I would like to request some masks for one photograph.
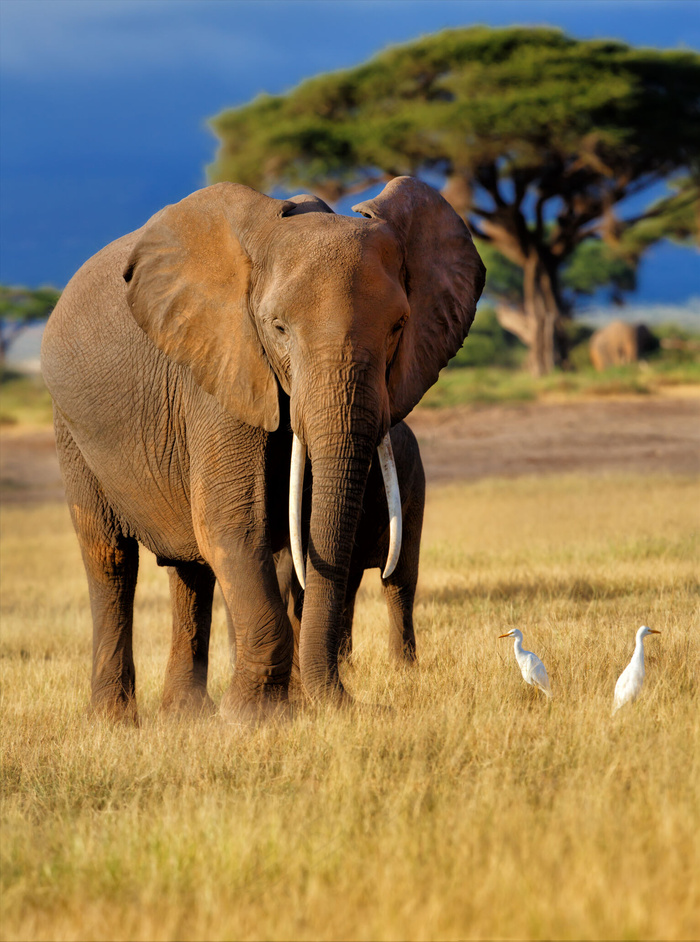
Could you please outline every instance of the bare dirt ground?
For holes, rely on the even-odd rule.
[[[527,403],[416,410],[408,421],[418,438],[429,484],[492,476],[515,476],[572,472],[596,474],[614,472],[700,474],[700,389],[685,395],[547,403]],[[7,429],[0,434],[0,502],[31,502],[63,499],[63,490],[51,429]]]
[[[524,475],[574,472],[595,474],[613,472],[697,474],[700,470],[700,393],[699,389],[694,395],[595,400],[549,403],[516,403],[478,407],[468,406],[439,410],[417,410],[408,420],[419,441],[428,481],[435,482],[495,476],[514,477]]]

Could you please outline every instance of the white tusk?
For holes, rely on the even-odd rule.
[[[302,496],[306,457],[305,446],[294,433],[290,471],[289,506],[289,523],[291,550],[295,569],[301,588],[305,590],[305,568],[301,537]]]
[[[387,498],[390,526],[390,542],[387,561],[382,576],[383,580],[387,578],[393,573],[400,555],[402,540],[402,519],[401,500],[395,462],[389,433],[387,433],[377,449]]]

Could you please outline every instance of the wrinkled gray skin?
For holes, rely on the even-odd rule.
[[[596,370],[601,371],[614,366],[620,366],[635,363],[645,355],[658,349],[659,342],[650,330],[643,324],[630,324],[616,319],[595,332],[591,337],[589,347],[591,360]]]
[[[418,577],[420,545],[425,502],[425,477],[418,444],[413,431],[403,421],[390,430],[402,502],[403,535],[401,551],[395,571],[382,584],[389,617],[389,653],[396,662],[412,663],[416,658],[416,645],[413,621],[413,607]],[[346,657],[352,653],[352,630],[355,600],[363,575],[369,569],[384,569],[389,549],[389,517],[382,479],[377,460],[373,460],[369,473],[349,568],[345,605],[339,640],[339,652]],[[294,631],[295,643],[292,677],[295,688],[299,689],[301,682],[298,653],[303,607],[303,593],[296,575],[290,551],[287,547],[275,555],[275,559],[280,590]],[[307,474],[304,508],[304,532],[308,534],[311,488],[310,474]]]
[[[339,217],[313,196],[278,201],[236,184],[214,184],[159,212],[141,229],[114,242],[88,261],[69,283],[47,325],[42,348],[42,371],[54,401],[57,447],[70,509],[86,568],[93,620],[92,702],[96,710],[116,717],[137,719],[132,622],[140,542],[169,567],[173,613],[172,648],[166,672],[164,707],[207,706],[207,657],[214,580],[219,581],[236,639],[236,667],[220,708],[225,714],[246,717],[276,710],[288,695],[295,640],[278,584],[273,555],[289,544],[288,477],[293,430],[306,448],[313,477],[299,661],[304,692],[312,699],[348,701],[337,673],[352,553],[371,465],[378,443],[413,407],[466,337],[484,281],[484,269],[465,225],[436,191],[411,177],[393,179],[376,198],[355,207],[363,216]]]

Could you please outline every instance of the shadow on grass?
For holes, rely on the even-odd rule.
[[[507,601],[511,600],[528,601],[559,598],[576,601],[587,602],[595,600],[621,598],[634,593],[639,588],[635,585],[610,583],[602,580],[564,579],[549,579],[544,582],[509,580],[500,580],[493,583],[478,583],[472,586],[450,586],[429,591],[430,598],[436,602],[450,605],[476,598],[495,601]]]

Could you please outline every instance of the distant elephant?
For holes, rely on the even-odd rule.
[[[88,577],[93,621],[92,703],[98,711],[137,719],[131,625],[140,541],[170,570],[174,636],[165,681],[164,705],[209,703],[206,688],[211,604],[215,578],[221,587],[236,643],[236,665],[220,709],[233,717],[263,714],[287,698],[295,642],[278,584],[273,554],[290,544],[306,588],[299,642],[300,675],[307,697],[348,701],[337,671],[352,553],[373,455],[378,452],[385,473],[395,532],[400,503],[387,432],[408,414],[466,338],[486,274],[466,225],[434,189],[412,177],[397,177],[376,197],[353,208],[361,217],[338,216],[312,195],[278,201],[239,184],[216,183],[155,214],[142,229],[118,239],[85,263],[66,288],[45,330],[42,351],[42,370],[54,402],[57,445],[68,500]],[[299,544],[301,484],[308,455],[313,482],[306,558]]]
[[[412,431],[403,421],[391,428],[391,439],[401,499],[403,531],[400,553],[394,573],[381,580],[389,615],[389,652],[397,662],[413,662],[416,658],[416,646],[413,619],[413,608],[418,576],[420,545],[425,502],[425,476],[418,443]],[[348,657],[352,649],[352,632],[355,598],[365,571],[374,568],[384,569],[390,546],[390,523],[380,469],[377,461],[373,460],[369,473],[350,563],[344,612],[340,632],[339,651]],[[275,556],[280,589],[294,631],[295,647],[292,675],[298,686],[300,680],[298,656],[298,646],[303,608],[303,596],[289,549],[285,548]],[[305,530],[308,525],[309,502],[305,500]]]
[[[644,324],[634,325],[616,319],[591,335],[589,350],[592,363],[596,370],[601,371],[613,366],[625,365],[637,362],[642,356],[659,348],[659,342]]]

